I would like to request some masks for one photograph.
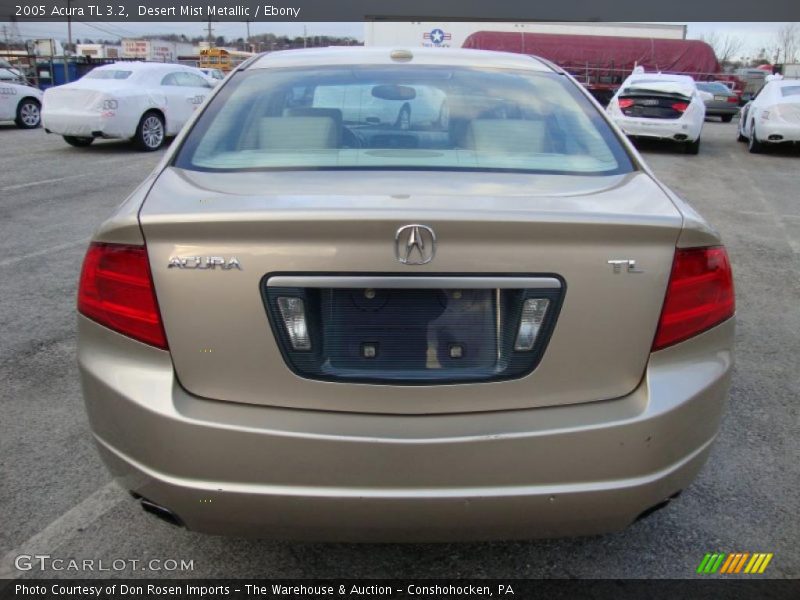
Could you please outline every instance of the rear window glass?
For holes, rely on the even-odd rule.
[[[643,93],[652,92],[664,94],[676,94],[690,99],[694,93],[695,89],[695,84],[685,81],[662,79],[641,79],[639,80],[633,80],[624,85],[623,93]]]
[[[800,96],[800,85],[796,86],[785,86],[781,88],[781,93],[783,97],[796,96]]]
[[[729,88],[723,84],[719,83],[698,83],[697,86],[700,89],[707,92],[716,93],[721,93],[726,94],[730,92]]]
[[[91,79],[117,79],[115,80],[127,79],[132,73],[132,71],[127,70],[95,69],[84,76],[84,78]]]
[[[379,169],[490,170],[583,174],[618,174],[634,169],[627,153],[595,106],[567,78],[557,74],[525,71],[405,66],[385,67],[326,67],[306,69],[255,69],[235,74],[198,120],[176,157],[175,165],[187,169],[221,171],[275,169]]]

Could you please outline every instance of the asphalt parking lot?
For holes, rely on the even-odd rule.
[[[800,151],[789,150],[754,156],[735,140],[735,125],[708,121],[699,156],[687,156],[672,148],[649,144],[641,147],[647,161],[664,181],[687,199],[720,230],[730,253],[736,278],[738,311],[737,362],[729,408],[711,458],[694,484],[675,503],[624,531],[602,537],[485,544],[381,545],[300,544],[206,536],[169,526],[147,514],[110,479],[92,444],[77,382],[74,302],[79,268],[91,230],[144,178],[163,153],[140,154],[121,142],[101,142],[84,149],[73,148],[42,130],[22,131],[9,124],[0,125],[0,332],[0,578],[49,576],[288,577],[691,577],[706,551],[773,552],[774,557],[765,577],[800,577],[800,402]],[[192,571],[142,571],[141,567],[96,572],[14,570],[13,558],[21,554],[48,554],[55,558],[102,559],[108,567],[113,560],[193,560]]]

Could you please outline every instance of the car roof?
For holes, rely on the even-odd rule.
[[[466,49],[416,48],[380,47],[358,47],[331,47],[280,51],[263,54],[247,65],[247,69],[286,67],[306,67],[336,65],[394,65],[399,64],[457,66],[515,69],[522,69],[545,72],[553,72],[552,68],[536,57],[514,53]],[[391,58],[394,51],[409,54],[412,58],[400,60]]]
[[[674,74],[660,73],[634,73],[629,76],[629,79],[634,80],[632,79],[643,81],[668,81],[685,83],[694,85],[695,81],[691,76]]]
[[[98,69],[122,69],[137,72],[150,72],[179,69],[183,69],[196,70],[196,68],[185,65],[174,63],[148,62],[136,61],[121,61],[95,67]]]
[[[800,85],[800,80],[796,79],[782,79],[778,80],[773,80],[769,82],[775,86],[780,88],[785,87],[791,87]]]

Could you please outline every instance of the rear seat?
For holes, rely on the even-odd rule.
[[[299,150],[334,149],[339,147],[340,129],[332,116],[289,116],[285,117],[264,117],[259,120],[258,135],[259,146],[264,149],[275,150]]]
[[[538,120],[510,119],[476,119],[469,123],[464,138],[465,147],[479,152],[510,153],[540,153],[545,151],[546,145],[546,127],[544,121]]]

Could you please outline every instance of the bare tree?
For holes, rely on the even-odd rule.
[[[729,34],[723,35],[713,31],[712,33],[701,35],[700,39],[710,45],[714,51],[718,61],[723,65],[730,64],[745,44],[741,37]]]
[[[792,63],[797,62],[797,54],[800,47],[800,28],[797,23],[788,23],[780,28],[776,34],[776,40],[777,50],[776,57],[783,59],[783,63]]]

